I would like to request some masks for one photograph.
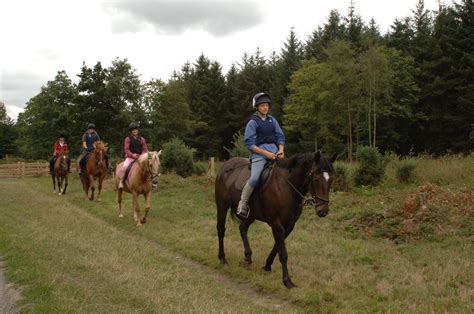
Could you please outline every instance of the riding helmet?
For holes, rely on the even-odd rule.
[[[61,138],[65,138],[65,135],[62,133],[60,133],[57,137],[57,139]]]
[[[132,131],[134,129],[138,129],[139,127],[139,125],[137,123],[133,122],[129,124],[129,131]]]
[[[271,104],[271,97],[266,93],[260,92],[262,93],[258,93],[253,97],[252,104],[253,108],[256,109],[259,104],[263,103],[267,103]]]
[[[94,129],[95,131],[96,127],[94,123],[89,123],[88,125],[88,129]]]

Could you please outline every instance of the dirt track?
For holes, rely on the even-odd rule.
[[[0,314],[18,313],[18,311],[15,307],[14,303],[19,295],[18,292],[13,289],[10,285],[6,284],[4,274],[4,267],[0,260]]]

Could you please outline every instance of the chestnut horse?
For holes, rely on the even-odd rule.
[[[311,202],[318,216],[323,217],[329,213],[329,193],[334,174],[334,169],[332,165],[336,158],[336,154],[330,158],[321,156],[320,152],[314,153],[299,154],[276,162],[269,178],[263,185],[256,188],[249,201],[250,213],[249,218],[241,219],[240,232],[244,247],[245,256],[244,261],[244,266],[250,266],[252,262],[252,251],[249,244],[247,233],[250,225],[256,220],[264,221],[271,227],[275,243],[269,255],[263,268],[266,271],[271,271],[271,267],[277,252],[282,266],[283,282],[287,288],[296,287],[289,275],[287,264],[288,255],[285,244],[285,239],[292,231],[301,214],[305,202],[304,197],[309,191],[312,197]],[[250,175],[247,159],[235,157],[227,161],[222,165],[215,182],[215,199],[217,207],[217,226],[219,249],[218,257],[222,264],[227,263],[224,250],[225,223],[229,206],[234,217],[239,201],[243,184]]]
[[[65,194],[68,184],[68,170],[69,159],[68,154],[64,153],[60,153],[55,161],[53,169],[53,173],[51,174],[53,183],[53,190],[56,194],[56,179],[57,181],[58,191],[58,195]],[[64,188],[63,186],[64,183]]]
[[[105,144],[101,141],[94,142],[94,150],[88,155],[88,159],[84,168],[85,169],[81,169],[80,177],[85,195],[86,199],[92,200],[94,199],[95,183],[95,178],[98,178],[98,190],[97,201],[101,201],[100,194],[101,196],[102,184],[104,179],[107,173],[107,167],[105,157],[106,152],[107,148]],[[90,187],[91,193],[90,198],[88,194]]]
[[[142,154],[133,164],[128,177],[123,183],[123,188],[118,188],[120,181],[118,174],[123,164],[123,162],[118,165],[116,169],[115,184],[117,191],[117,200],[119,208],[119,217],[123,218],[122,209],[122,195],[123,191],[131,193],[133,197],[133,201],[134,219],[138,227],[145,223],[151,205],[150,202],[153,185],[156,185],[159,176],[158,172],[160,164],[159,156],[161,155],[161,150],[158,152],[155,151]],[[142,219],[140,219],[140,211],[138,198],[142,193],[146,199],[145,213]]]

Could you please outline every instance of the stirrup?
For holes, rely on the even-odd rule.
[[[240,208],[238,206],[236,213],[239,216],[246,219],[247,218],[249,217],[250,211],[249,206],[247,205],[244,206],[246,207]]]

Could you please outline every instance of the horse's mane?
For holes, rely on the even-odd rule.
[[[314,153],[300,153],[296,154],[291,156],[292,157],[281,159],[283,160],[278,160],[277,164],[279,167],[287,169],[291,171],[294,168],[302,164],[306,164],[311,163],[314,159]]]
[[[278,160],[277,165],[282,168],[288,169],[290,171],[296,167],[302,165],[306,165],[311,164],[314,160],[314,153],[299,153],[287,158],[282,159],[284,160]],[[329,160],[330,158],[326,156],[321,155],[320,161],[318,165],[318,169],[322,172],[334,172],[333,166]]]

